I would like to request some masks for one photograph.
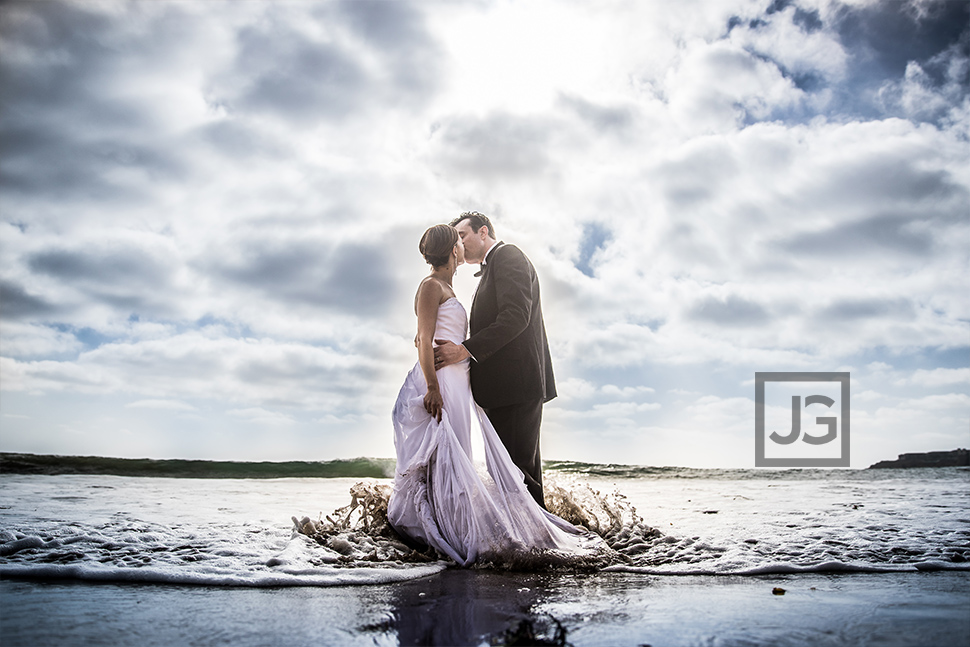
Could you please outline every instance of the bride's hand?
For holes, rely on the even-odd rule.
[[[424,399],[424,406],[427,412],[440,423],[442,418],[443,404],[443,400],[439,390],[436,388],[429,388]]]

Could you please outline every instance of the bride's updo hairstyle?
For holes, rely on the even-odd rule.
[[[453,250],[458,241],[458,232],[454,227],[444,224],[439,224],[428,229],[423,235],[419,244],[419,250],[428,264],[435,268],[441,267],[447,264]]]

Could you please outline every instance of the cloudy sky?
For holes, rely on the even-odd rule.
[[[745,467],[754,465],[754,378],[757,371],[850,371],[854,468],[900,453],[970,446],[970,119],[968,2],[836,0],[422,1],[186,2],[5,2],[0,12],[0,451],[136,457],[275,460],[394,456],[389,410],[414,359],[412,294],[427,270],[416,249],[424,229],[472,208],[492,215],[500,239],[520,245],[538,269],[560,395],[544,412],[543,449],[545,458],[634,464]],[[455,283],[466,305],[474,289],[473,268],[461,268]]]

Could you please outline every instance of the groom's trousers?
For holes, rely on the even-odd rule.
[[[533,402],[520,403],[512,405],[485,409],[486,414],[509,453],[513,463],[523,471],[528,490],[541,507],[545,508],[543,493],[539,439],[543,400],[539,399]]]

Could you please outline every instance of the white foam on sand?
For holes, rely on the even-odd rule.
[[[162,583],[188,585],[262,587],[293,586],[327,586],[384,584],[406,581],[434,575],[447,567],[445,562],[420,564],[384,563],[371,566],[340,562],[339,557],[302,535],[293,534],[283,550],[267,558],[258,550],[207,550],[202,546],[194,549],[166,544],[157,531],[149,537],[134,538],[128,541],[108,540],[98,535],[84,534],[46,541],[37,535],[15,538],[0,545],[0,555],[12,556],[23,552],[24,561],[0,564],[0,576],[41,579],[73,579],[89,581]],[[9,531],[3,531],[0,539],[11,537]]]
[[[448,566],[443,562],[408,563],[351,559],[294,532],[289,516],[295,505],[330,505],[328,497],[346,499],[347,479],[211,480],[76,476],[0,476],[5,497],[0,510],[0,577],[252,587],[361,585],[400,582],[434,575]]]
[[[205,570],[158,568],[119,568],[94,564],[74,565],[12,564],[0,565],[0,577],[9,578],[54,579],[73,579],[87,581],[157,583],[182,585],[229,586],[253,587],[314,586],[379,585],[418,579],[439,573],[446,568],[446,563],[423,565],[406,565],[395,568],[358,567],[354,568],[321,568],[292,572],[270,572],[245,575],[238,572],[209,569]]]
[[[806,573],[905,573],[929,571],[970,571],[970,564],[956,564],[938,561],[926,561],[913,564],[889,565],[876,565],[861,563],[848,563],[837,561],[829,561],[818,564],[802,566],[786,563],[772,563],[750,568],[731,569],[723,567],[715,569],[702,567],[684,568],[673,565],[658,567],[641,567],[629,565],[615,565],[604,568],[603,572],[623,572],[647,575],[699,576],[714,575],[738,575],[742,576],[775,575]]]

